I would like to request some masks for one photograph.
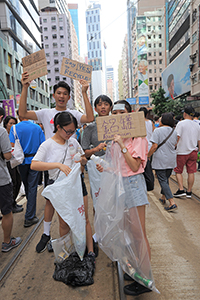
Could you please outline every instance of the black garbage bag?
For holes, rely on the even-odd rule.
[[[68,258],[61,263],[55,263],[55,270],[53,276],[55,280],[64,282],[66,284],[74,286],[83,286],[90,285],[94,283],[93,277],[95,269],[95,258],[90,256],[85,256],[82,261],[80,259],[77,253],[75,252],[74,252],[70,254]]]

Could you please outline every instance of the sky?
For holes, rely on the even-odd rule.
[[[127,14],[126,9],[127,11],[126,3],[127,5],[127,0],[118,0],[120,1],[112,0],[101,0],[96,3],[101,4],[101,11],[102,15],[101,22],[101,32],[103,39],[107,45],[106,56],[106,65],[113,65],[115,72],[115,80],[117,80],[117,72],[119,60],[121,59],[122,53],[123,42],[127,31]],[[87,53],[86,25],[85,20],[85,12],[91,2],[87,0],[69,0],[68,4],[69,3],[78,3],[79,23],[80,55],[83,56]]]

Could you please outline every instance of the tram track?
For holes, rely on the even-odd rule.
[[[27,237],[22,243],[19,247],[17,251],[11,259],[3,269],[0,274],[0,282],[1,284],[6,275],[15,263],[16,262],[18,258],[22,253],[25,249],[27,245],[30,241],[38,229],[42,222],[44,218],[44,214],[39,220],[39,221],[34,227],[30,233]]]

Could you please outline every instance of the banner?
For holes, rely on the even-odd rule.
[[[17,116],[15,114],[15,107],[14,100],[12,99],[8,99],[10,100],[2,100],[3,102],[3,107],[5,111],[5,115],[8,116],[15,116],[13,117]]]
[[[141,17],[137,17],[136,25],[136,29],[137,35],[136,33],[137,51],[138,72],[138,89],[139,103],[140,105],[149,104],[149,97],[148,76],[148,72],[147,51],[147,36],[146,31],[147,33],[146,17],[144,16],[139,16]]]
[[[23,68],[23,72],[28,72],[29,76],[27,80],[24,83],[29,82],[35,79],[48,74],[46,58],[44,49],[43,49],[39,51],[38,51],[23,58],[22,59]]]
[[[146,128],[145,124],[144,113],[142,112],[134,112],[132,113],[128,113],[116,115],[112,115],[103,117],[97,117],[96,119],[98,136],[98,140],[111,140],[113,139],[115,134],[119,134],[122,138],[141,137],[145,137],[146,135]]]
[[[73,60],[67,58],[63,58],[60,73],[61,75],[69,77],[73,79],[78,80],[83,79],[89,82],[91,82],[91,80],[92,66]]]

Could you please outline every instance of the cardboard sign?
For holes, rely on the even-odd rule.
[[[89,82],[91,82],[91,80],[92,66],[73,60],[67,58],[63,58],[60,73],[61,75],[69,77],[73,79],[78,80],[83,79]]]
[[[29,82],[35,79],[48,74],[46,58],[44,49],[43,49],[39,51],[38,51],[23,58],[22,59],[23,68],[23,72],[28,72],[29,76],[27,80],[24,83]]]
[[[140,112],[127,113],[123,114],[113,115],[102,117],[97,117],[96,119],[98,136],[98,140],[111,140],[113,139],[115,134],[119,134],[122,138],[139,137],[145,137],[146,135],[146,128],[145,123],[144,114],[142,111]]]

